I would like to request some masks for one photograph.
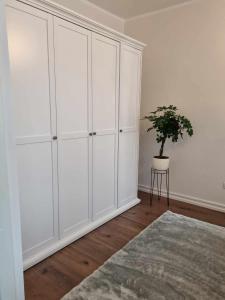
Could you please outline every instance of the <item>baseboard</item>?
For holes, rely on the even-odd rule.
[[[202,207],[214,210],[216,211],[225,212],[225,204],[217,203],[219,202],[214,202],[199,198],[173,192],[170,192],[170,198],[175,200],[191,204]],[[148,186],[139,184],[139,190],[145,192],[149,193],[150,191],[150,187]],[[164,190],[162,190],[162,196],[166,197],[166,191]],[[154,190],[154,194],[157,194],[156,190]]]
[[[88,224],[74,234],[70,234],[69,236],[55,242],[50,246],[29,258],[24,260],[24,270],[25,270],[40,262],[41,261],[51,255],[70,244],[83,236],[88,233],[119,215],[131,208],[139,203],[140,203],[140,199],[136,198],[130,202],[114,211],[111,212],[105,216],[98,219]]]

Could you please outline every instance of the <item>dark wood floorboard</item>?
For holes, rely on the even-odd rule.
[[[149,194],[140,191],[139,195],[141,203],[127,211],[88,234],[84,237],[61,250],[50,257],[31,268],[25,272],[25,291],[27,300],[57,300],[59,299],[105,262],[110,257],[151,223],[167,210],[166,199],[163,198],[159,201],[154,198],[152,207],[149,206]],[[225,227],[225,213],[218,212],[181,202],[170,200],[170,207],[171,211],[211,223],[223,226]]]

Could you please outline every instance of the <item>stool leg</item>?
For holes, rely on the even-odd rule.
[[[167,203],[168,209],[170,207],[169,194],[169,168],[166,173],[166,182],[167,196]]]
[[[159,192],[160,198],[161,200],[161,194],[162,182],[162,178],[163,174],[161,172],[160,177],[160,187]]]
[[[155,177],[155,173],[153,169],[151,169],[151,182],[150,197],[150,206],[152,206],[153,195],[154,185]]]
[[[150,199],[149,197],[150,201],[150,206],[152,206],[152,191],[151,193],[152,189],[152,175],[153,177],[152,173],[152,169],[151,168],[151,172],[150,181],[151,181],[150,186]]]
[[[158,179],[159,175],[157,171],[157,189],[158,201],[160,199],[159,194],[159,177]]]

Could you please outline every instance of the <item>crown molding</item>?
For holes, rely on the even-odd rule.
[[[133,21],[144,18],[155,15],[166,12],[183,7],[192,4],[194,0],[189,0],[187,1],[179,4],[175,4],[165,8],[160,9],[153,11],[152,11],[129,18],[125,19],[125,25],[128,22]]]
[[[113,17],[119,21],[122,21],[120,22],[125,23],[125,19],[118,16],[119,15],[114,14],[107,10],[93,3],[88,0],[83,0],[81,1],[92,7],[99,10],[100,11],[112,17]]]
[[[13,5],[13,3],[18,2],[24,3],[56,16],[69,21],[94,32],[101,34],[117,41],[125,43],[137,49],[142,51],[146,44],[145,44],[126,35],[111,28],[106,26],[78,13],[73,10],[67,8],[50,0],[7,0],[6,3],[7,6]]]

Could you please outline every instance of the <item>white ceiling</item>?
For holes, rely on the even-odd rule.
[[[88,1],[109,12],[119,17],[124,19],[128,19],[133,17],[147,13],[152,12],[163,9],[168,8],[172,6],[181,4],[192,1],[193,0],[88,0]]]

